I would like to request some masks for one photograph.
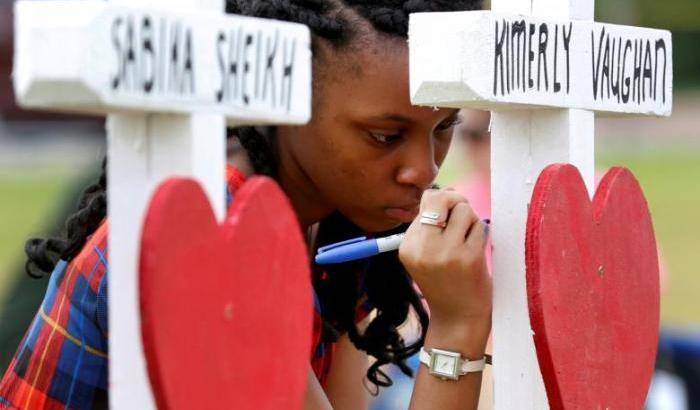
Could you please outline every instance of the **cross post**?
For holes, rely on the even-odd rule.
[[[591,195],[594,187],[594,112],[670,116],[672,102],[672,46],[670,33],[666,31],[597,23],[593,21],[594,0],[492,0],[492,11],[445,13],[423,13],[412,15],[409,35],[412,102],[418,105],[492,110],[491,174],[494,305],[493,317],[494,399],[496,409],[543,409],[549,407],[543,380],[538,364],[528,310],[525,268],[525,232],[529,202],[538,176],[547,164],[569,163],[578,167]]]
[[[172,176],[192,176],[202,184],[218,219],[222,221],[225,211],[225,127],[248,124],[302,124],[311,117],[311,56],[309,31],[304,25],[223,14],[224,0],[137,1],[133,0],[90,1],[61,0],[49,2],[24,0],[16,3],[16,52],[13,78],[18,100],[24,107],[107,116],[108,147],[109,293],[110,408],[155,408],[146,370],[141,339],[138,291],[138,262],[141,227],[146,207],[154,190],[163,179]]]

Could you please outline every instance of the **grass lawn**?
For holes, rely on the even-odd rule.
[[[653,218],[657,238],[668,272],[668,278],[665,291],[662,295],[662,320],[668,324],[700,324],[700,300],[697,295],[700,290],[700,272],[698,268],[700,264],[700,150],[696,149],[685,150],[668,147],[654,150],[644,150],[636,152],[608,152],[602,155],[599,161],[600,167],[604,169],[612,165],[622,165],[632,170],[637,177],[646,195]]]
[[[45,233],[48,228],[46,225],[55,211],[62,205],[67,188],[75,176],[75,172],[62,166],[41,169],[29,168],[24,169],[0,170],[0,304],[3,300],[4,290],[16,276],[17,267],[23,262],[24,256],[23,248],[25,240],[30,236]]]

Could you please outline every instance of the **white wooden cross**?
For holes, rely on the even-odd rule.
[[[579,168],[591,194],[594,182],[594,111],[665,116],[670,115],[672,104],[672,41],[668,31],[594,23],[594,0],[492,0],[492,11],[416,14],[411,16],[409,39],[412,102],[419,105],[492,110],[492,190],[494,306],[493,326],[495,406],[499,409],[544,409],[549,407],[538,364],[528,314],[525,269],[525,233],[528,205],[536,179],[544,167],[552,163],[571,163]]]
[[[107,115],[108,153],[108,195],[110,226],[109,248],[110,404],[112,408],[135,409],[155,408],[141,345],[137,277],[140,229],[145,208],[154,188],[167,176],[194,176],[203,184],[219,220],[224,216],[225,125],[289,123],[301,124],[309,120],[311,107],[311,55],[309,30],[303,25],[224,15],[224,0],[25,1],[16,3],[16,47],[14,83],[18,100],[25,107]]]

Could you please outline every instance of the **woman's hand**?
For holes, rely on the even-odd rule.
[[[480,221],[464,197],[452,190],[426,190],[421,201],[420,213],[428,212],[439,214],[438,222],[446,222],[445,228],[421,223],[420,216],[411,224],[399,250],[400,259],[421,290],[429,306],[431,317],[424,345],[427,350],[435,348],[458,352],[470,361],[483,358],[491,325],[492,295],[492,281],[487,269],[484,251],[488,229],[486,224]],[[420,366],[411,400],[410,409],[450,409],[477,408],[482,374],[477,371],[461,376],[458,380],[447,383],[431,375],[426,366]]]
[[[443,189],[439,190],[427,190],[422,197],[420,212],[433,212],[439,214],[438,221],[447,223],[444,228],[420,223],[420,216],[414,220],[408,230],[399,250],[400,259],[421,290],[429,306],[431,315],[431,329],[436,331],[446,329],[490,328],[490,322],[492,306],[492,281],[487,269],[484,250],[488,233],[488,225],[480,220],[464,197],[453,190]]]

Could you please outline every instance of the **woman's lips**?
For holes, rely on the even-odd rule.
[[[406,223],[412,222],[418,214],[418,206],[403,208],[405,207],[394,207],[385,209],[385,214],[392,219],[400,221]]]

